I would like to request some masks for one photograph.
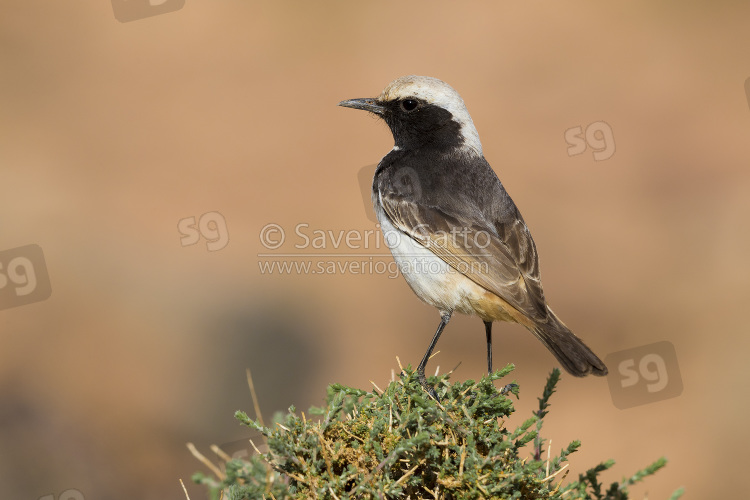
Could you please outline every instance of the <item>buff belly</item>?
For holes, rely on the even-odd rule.
[[[445,313],[459,312],[465,314],[478,316],[485,321],[506,321],[526,323],[518,311],[495,294],[485,289],[453,268],[425,247],[395,227],[380,207],[376,206],[376,213],[387,244],[402,274],[413,291],[421,300]]]

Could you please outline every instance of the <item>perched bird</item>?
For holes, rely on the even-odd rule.
[[[492,372],[492,321],[507,321],[522,324],[543,343],[569,373],[578,376],[607,374],[607,367],[581,340],[570,331],[548,306],[543,292],[535,243],[518,209],[485,158],[477,131],[460,95],[449,85],[436,78],[410,75],[399,78],[390,83],[378,97],[346,100],[338,105],[371,112],[383,119],[393,134],[395,146],[377,165],[373,183],[372,196],[375,211],[386,241],[406,281],[419,298],[438,309],[441,321],[418,368],[419,380],[429,393],[436,397],[435,390],[426,383],[425,367],[442,332],[454,312],[479,316],[485,324],[488,371]]]

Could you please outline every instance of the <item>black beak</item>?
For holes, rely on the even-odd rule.
[[[385,107],[380,104],[376,99],[372,98],[360,98],[358,99],[353,99],[341,101],[338,105],[340,106],[369,111],[378,115],[383,115],[385,111]]]

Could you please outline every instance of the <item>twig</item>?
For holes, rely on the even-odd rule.
[[[416,465],[411,469],[404,474],[398,481],[396,481],[395,485],[399,485],[403,483],[410,476],[415,472],[418,467],[422,464],[423,460]]]
[[[313,431],[319,438],[321,446],[321,453],[323,456],[326,466],[327,471],[331,480],[334,480],[333,467],[329,454],[328,445],[323,435],[319,429],[315,428],[314,427]]]
[[[365,443],[364,439],[361,438],[355,435],[349,431],[346,427],[342,426],[341,429],[352,437],[363,443]]]
[[[451,375],[454,371],[458,369],[458,368],[461,364],[460,360],[458,363],[453,369],[446,373],[447,376]]]
[[[190,500],[190,498],[187,491],[185,486],[181,478],[179,480],[187,499],[188,500]]]
[[[554,477],[564,470],[569,466],[569,463],[567,464],[551,475],[550,475],[542,480],[542,481],[546,481]]]
[[[370,380],[370,383],[374,386],[376,390],[380,392],[380,394],[384,394],[384,391],[378,387],[376,383],[374,381]]]
[[[262,455],[262,454],[258,448],[255,444],[252,439],[249,439],[249,441],[252,446],[256,452],[260,455]]]
[[[463,445],[461,446],[462,450],[459,469],[459,476],[463,476],[464,470],[464,465],[467,454],[467,450],[465,446]]]
[[[223,460],[227,462],[231,460],[232,458],[227,454],[218,446],[214,444],[213,443],[210,447],[211,450],[222,458]]]
[[[262,426],[265,427],[265,426],[260,408],[251,373],[249,368],[246,368],[247,381],[249,386],[250,391],[256,417]]]
[[[433,492],[426,487],[424,486],[422,486],[423,489],[431,495],[432,495],[433,498],[438,499],[437,493]],[[437,490],[437,487],[436,488]]]
[[[225,476],[218,467],[217,467],[198,451],[194,444],[189,442],[187,443],[187,447],[193,456],[203,463],[205,465],[221,480],[225,479]]]

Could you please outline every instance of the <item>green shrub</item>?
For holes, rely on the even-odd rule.
[[[510,365],[478,381],[449,382],[449,374],[429,378],[440,398],[439,403],[426,394],[410,366],[383,391],[377,389],[370,392],[334,384],[329,386],[326,407],[310,409],[318,418],[309,419],[292,408],[269,429],[238,410],[234,416],[244,424],[262,433],[270,450],[267,454],[252,455],[248,460],[231,460],[226,463],[226,476],[219,480],[197,473],[192,479],[208,487],[212,497],[233,500],[256,499],[432,498],[439,499],[627,499],[629,486],[656,472],[666,464],[664,457],[631,476],[606,488],[598,480],[600,473],[612,467],[613,461],[602,462],[564,485],[568,458],[582,443],[574,440],[556,456],[543,459],[545,442],[540,434],[551,396],[560,377],[557,368],[550,374],[535,414],[513,430],[506,429],[505,422],[515,410],[506,393],[518,394],[518,386],[512,383],[499,392],[492,382],[507,376],[514,368]],[[676,500],[683,492],[679,489],[671,497]],[[523,450],[531,443],[531,455]]]

